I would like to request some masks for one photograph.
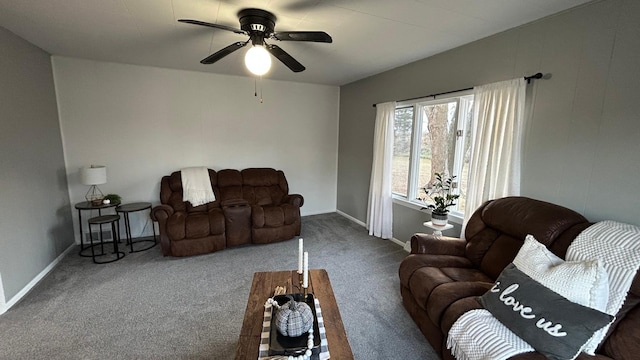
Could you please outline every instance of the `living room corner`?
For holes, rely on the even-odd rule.
[[[295,273],[299,237],[303,238],[316,292],[331,299],[326,315],[336,318],[341,350],[357,359],[453,359],[447,345],[447,333],[461,314],[481,306],[477,299],[490,289],[530,233],[535,232],[539,248],[563,259],[582,230],[611,219],[637,229],[640,225],[640,198],[635,192],[640,174],[640,101],[640,26],[640,2],[633,0],[560,0],[542,3],[487,0],[492,7],[456,0],[446,2],[412,1],[395,3],[378,0],[337,5],[329,1],[312,2],[316,8],[300,11],[305,2],[267,2],[282,13],[282,30],[321,24],[334,36],[334,44],[283,42],[284,47],[309,67],[294,74],[271,38],[272,73],[255,78],[245,70],[240,51],[212,65],[198,62],[205,56],[256,44],[238,42],[231,30],[240,3],[221,0],[202,2],[73,2],[54,0],[51,4],[6,2],[0,6],[0,236],[0,338],[11,345],[0,349],[0,358],[70,359],[131,358],[254,358],[268,317],[263,309],[279,287],[303,294],[302,277]],[[460,93],[478,86],[539,73],[545,77],[527,84],[519,197],[491,199],[477,209],[468,242],[463,235],[463,208],[441,233],[429,225],[431,216],[422,197],[415,164],[434,159],[430,149],[411,146],[426,141],[422,126],[428,105],[450,101],[438,94]],[[376,105],[386,102],[415,109],[404,180],[412,192],[392,194],[393,238],[383,239],[367,234],[368,203],[372,170]],[[639,332],[634,320],[640,317],[640,280],[630,273],[631,295],[619,317],[624,325],[598,357],[616,359],[615,351],[640,352],[639,345],[617,346]],[[220,196],[222,188],[235,186],[242,195],[223,205],[223,198],[194,206],[182,196],[181,169],[208,169],[204,183]],[[80,206],[95,182],[105,194],[117,194],[122,203]],[[114,264],[94,262],[98,235],[108,234],[107,257],[116,254]],[[105,165],[106,180],[84,182],[80,169]],[[109,231],[90,229],[88,219],[112,213]],[[176,19],[208,13],[210,25],[192,27]],[[262,201],[293,206],[264,215]],[[446,130],[461,139],[468,133],[456,131],[458,107]],[[129,221],[117,205],[139,205]],[[269,175],[243,176],[254,171],[287,174],[267,183]],[[266,222],[270,241],[253,241]],[[136,252],[130,238],[154,245]],[[187,252],[170,244],[193,240]],[[607,239],[614,226],[589,239]],[[163,225],[153,213],[159,208],[166,212]],[[99,17],[101,13],[121,26],[118,30]],[[467,31],[486,25],[490,32]],[[456,148],[458,159],[470,150]],[[422,54],[432,42],[437,50]]]

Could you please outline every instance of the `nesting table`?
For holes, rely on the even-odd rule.
[[[130,247],[130,253],[138,252],[142,251],[147,250],[153,247],[157,244],[157,240],[155,231],[155,227],[152,221],[153,240],[149,239],[142,239],[133,241],[131,233],[130,222],[129,217],[130,213],[147,210],[151,210],[152,205],[148,202],[137,202],[135,203],[123,204],[117,207],[116,208],[116,212],[122,214],[124,219],[125,227],[125,232],[127,239],[127,243]],[[152,243],[150,245],[134,250],[133,243],[141,243],[146,242]]]
[[[119,202],[108,204],[93,205],[90,201],[86,201],[75,204],[75,207],[78,211],[78,215],[80,238],[80,250],[79,255],[85,257],[92,257],[95,263],[105,263],[119,260],[124,256],[124,252],[118,251],[116,242],[120,242],[119,235],[119,222],[120,218],[124,219],[125,231],[128,245],[131,253],[147,250],[157,245],[157,238],[154,225],[152,221],[153,239],[145,239],[133,240],[131,235],[130,218],[131,213],[147,210],[151,210],[152,205],[148,202],[140,202],[125,204],[120,204]],[[96,257],[104,255],[104,242],[102,236],[102,225],[108,225],[112,225],[112,235],[114,243],[114,254],[116,254],[116,258],[109,261],[96,261]],[[82,212],[87,210],[98,210],[98,216],[90,218],[87,222],[89,227],[89,233],[92,243],[85,245],[84,241]],[[92,225],[99,225],[100,231],[99,235],[100,243],[95,243],[93,238]],[[103,215],[102,210],[111,208],[115,208],[116,215]],[[143,242],[151,244],[134,250],[134,244]],[[94,250],[94,246],[100,246],[101,250],[101,254],[97,254]],[[91,254],[86,250],[91,249]]]
[[[94,205],[89,201],[85,201],[76,204],[75,207],[78,211],[79,228],[80,238],[81,245],[79,255],[85,257],[93,257],[89,254],[84,254],[83,251],[90,248],[93,244],[89,244],[86,248],[84,245],[83,236],[82,215],[82,211],[91,210],[98,210],[98,216],[102,216],[102,210],[115,207],[119,205],[119,203],[103,204],[98,205]]]
[[[97,264],[103,264],[113,262],[121,259],[125,256],[124,252],[118,250],[119,235],[118,237],[119,229],[119,224],[120,215],[101,215],[103,216],[94,217],[88,220],[90,238],[92,244],[88,246],[91,248],[92,258],[93,262]],[[96,259],[109,255],[104,252],[104,243],[103,239],[102,226],[108,224],[111,226],[112,234],[113,253],[115,257],[108,258],[107,260],[98,260]],[[94,244],[93,238],[92,225],[99,225],[99,233],[101,253],[97,255],[94,248],[99,244]]]

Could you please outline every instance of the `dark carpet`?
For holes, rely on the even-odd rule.
[[[254,271],[296,270],[298,241],[290,240],[274,244],[243,246],[205,255],[183,258],[162,257],[158,246],[141,253],[126,253],[125,259],[109,264],[97,265],[73,251],[21,301],[0,317],[0,359],[233,359]],[[402,305],[399,291],[398,266],[407,253],[394,243],[369,236],[363,227],[337,214],[333,213],[304,217],[302,231],[305,247],[309,254],[309,268],[327,268],[355,359],[438,359]]]

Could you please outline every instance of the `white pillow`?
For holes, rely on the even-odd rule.
[[[604,312],[606,308],[609,296],[609,286],[607,272],[598,259],[579,261],[565,261],[551,252],[531,235],[527,235],[523,245],[513,261],[514,265],[521,271],[536,281],[571,301]]]

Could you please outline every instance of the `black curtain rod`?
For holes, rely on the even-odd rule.
[[[425,98],[431,97],[435,98],[437,96],[460,92],[474,89],[472,87],[468,88],[467,88],[450,91],[432,94],[430,95],[411,98],[399,100],[396,102],[401,102],[420,99]],[[544,76],[540,72],[533,75],[524,77],[528,84],[530,83],[532,79],[540,79]],[[373,104],[373,107],[376,107],[376,104]]]

